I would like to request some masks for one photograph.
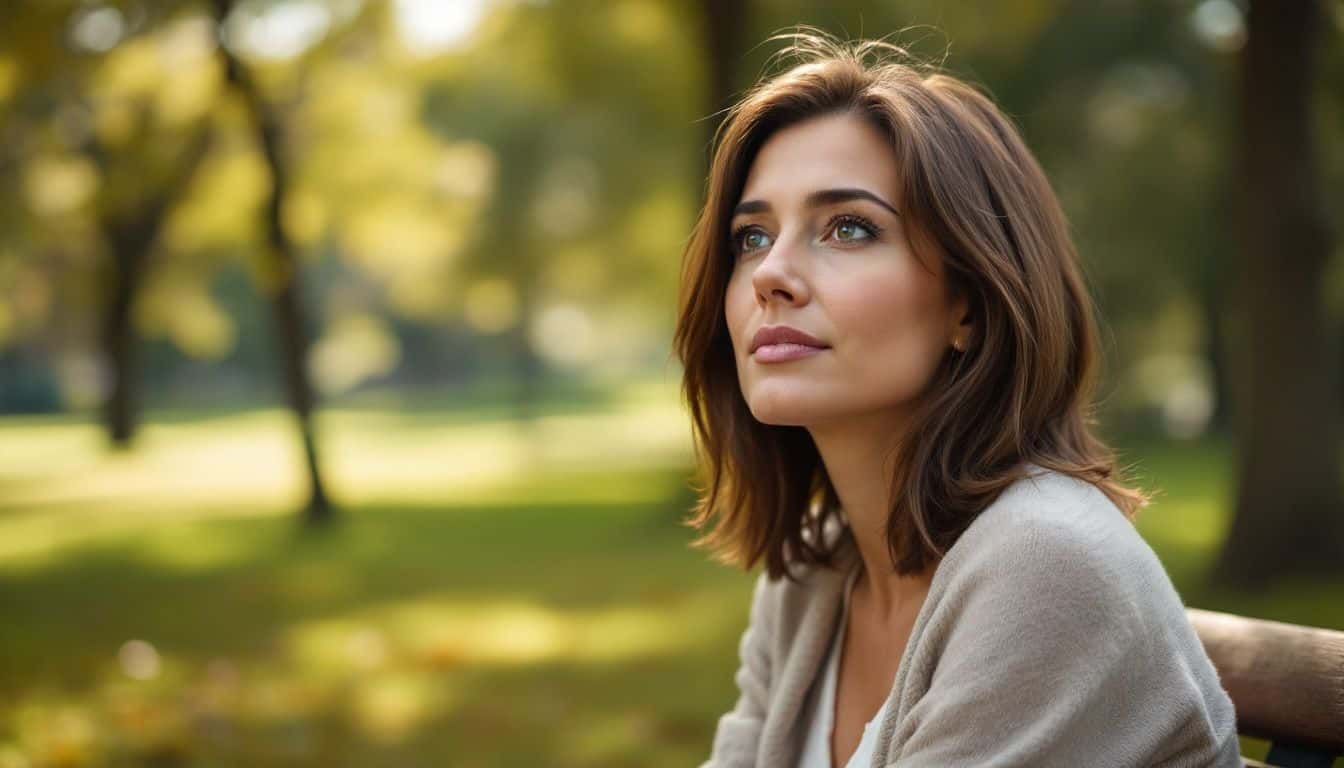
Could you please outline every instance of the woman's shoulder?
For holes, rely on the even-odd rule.
[[[973,520],[953,549],[978,550],[988,549],[1001,556],[1010,556],[1021,550],[1040,556],[1090,553],[1093,557],[1108,560],[1122,559],[1152,553],[1130,519],[1093,483],[1059,471],[1029,465],[1028,474],[1010,485]]]
[[[936,568],[930,594],[932,601],[962,601],[968,592],[993,593],[995,597],[1032,603],[1057,590],[1133,608],[1140,615],[1155,603],[1165,607],[1154,614],[1171,616],[1183,607],[1159,559],[1125,514],[1094,484],[1061,472],[1029,464],[1027,475],[1010,485],[970,523]],[[858,553],[847,525],[827,529],[826,538],[834,550],[832,565],[791,563],[792,578],[771,579],[763,573],[757,577],[752,607],[780,632],[799,625],[815,603],[831,603],[842,591],[845,578],[858,563]]]
[[[1128,517],[1094,484],[1061,472],[1030,465],[1029,475],[1014,482],[970,524],[943,560],[933,588],[942,592],[991,591],[1002,597],[1021,596],[1024,603],[1032,603],[1050,594],[1088,595],[1115,608],[1111,616],[1138,619],[1184,611],[1179,598],[1159,559]]]
[[[1235,713],[1213,667],[1185,616],[1183,604],[1156,556],[1123,512],[1091,483],[1054,471],[1041,471],[1013,483],[969,526],[940,563],[902,666],[902,693],[928,712],[980,713],[996,727],[1009,727],[1021,736],[1017,747],[1074,754],[1088,743],[1147,750],[1160,743],[1168,756],[1181,754],[1192,764],[1214,765],[1216,754],[1235,754]],[[962,716],[934,725],[923,721],[925,742],[918,734],[906,737],[909,750],[933,749],[966,725]]]

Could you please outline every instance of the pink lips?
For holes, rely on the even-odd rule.
[[[829,348],[825,343],[797,329],[782,325],[761,327],[754,336],[749,350],[756,361],[762,363],[784,362],[809,357]]]

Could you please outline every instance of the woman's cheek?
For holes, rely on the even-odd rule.
[[[736,352],[743,352],[744,341],[740,335],[745,332],[742,326],[747,316],[747,310],[744,304],[751,297],[743,297],[742,292],[744,288],[742,277],[738,272],[731,277],[725,293],[724,306],[725,315],[724,319],[729,331],[730,339]],[[750,288],[749,281],[745,287]]]

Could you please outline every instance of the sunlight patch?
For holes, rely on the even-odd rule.
[[[362,679],[350,698],[350,715],[355,725],[368,737],[386,743],[404,741],[418,726],[444,708],[446,688],[412,671],[397,673],[385,673]]]
[[[666,606],[613,608],[581,611],[563,611],[524,601],[469,602],[446,600],[417,600],[381,607],[366,614],[367,620],[332,619],[303,623],[290,631],[287,647],[299,663],[332,675],[409,662],[439,668],[475,665],[529,665],[553,661],[610,662],[675,653],[698,641],[681,623],[679,611],[668,610]]]

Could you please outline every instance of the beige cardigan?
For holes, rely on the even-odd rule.
[[[976,518],[939,564],[900,661],[871,766],[1167,766],[1240,766],[1233,707],[1187,618],[1181,600],[1152,550],[1118,509],[1092,484],[1034,466],[1033,475],[1010,486]],[[862,564],[848,527],[841,527],[839,569],[797,568],[802,584],[757,578],[748,625],[739,643],[738,702],[718,723],[710,759],[700,768],[793,768],[806,728],[804,702],[819,672],[836,624],[845,575]]]

